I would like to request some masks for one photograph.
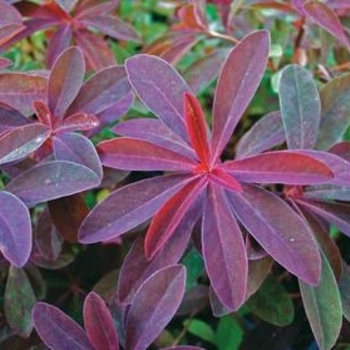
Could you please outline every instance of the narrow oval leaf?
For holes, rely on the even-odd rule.
[[[194,160],[170,150],[147,141],[123,137],[109,140],[101,142],[97,147],[102,163],[105,166],[125,170],[155,170],[191,172],[198,163]]]
[[[272,151],[224,163],[223,167],[229,172],[238,180],[245,182],[272,183],[297,184],[312,184],[323,183],[331,181],[334,176],[332,171],[328,166],[317,159],[310,156],[291,151]]]
[[[88,131],[92,129],[97,128],[100,124],[100,123],[97,117],[93,115],[89,115],[85,113],[78,113],[71,115],[64,119],[60,124],[56,126],[55,131],[57,133],[67,132],[80,131]]]
[[[31,220],[29,212],[24,203],[13,194],[5,191],[0,191],[0,201],[2,204],[0,207],[0,247],[1,251],[7,260],[9,260],[15,267],[22,267],[28,261],[32,246],[32,237]]]
[[[15,109],[14,109],[8,105],[5,104],[0,102],[0,133],[10,130],[17,127],[27,125],[28,123],[28,119],[21,113]]]
[[[286,135],[287,143],[289,149],[311,149],[315,146],[317,138],[321,115],[321,103],[316,84],[308,71],[297,65],[289,65],[282,72],[279,84],[279,97],[282,119]]]
[[[350,74],[345,74],[332,80],[323,86],[320,92],[322,106],[321,123],[317,141],[316,148],[325,150],[331,147],[335,143],[342,138],[350,123]]]
[[[237,145],[236,152],[236,158],[239,159],[264,152],[283,143],[285,140],[285,134],[282,121],[280,111],[276,112],[272,112],[259,119],[246,133],[242,136]]]
[[[55,117],[58,118],[62,117],[65,113],[67,109],[76,97],[83,82],[85,71],[85,63],[82,51],[76,47],[70,47],[63,52],[56,60],[51,71],[48,83],[48,103],[50,110]]]
[[[25,271],[21,269],[10,266],[5,289],[5,297],[4,308],[6,319],[11,329],[17,334],[27,338],[31,334],[33,327],[32,315],[31,312],[36,300],[35,294]]]
[[[343,261],[342,262],[342,275],[338,285],[341,299],[343,312],[343,315],[349,322],[350,318],[350,292],[349,288],[350,286],[350,270],[348,265]]]
[[[0,137],[0,164],[8,163],[25,157],[37,149],[46,141],[50,134],[50,129],[46,126],[39,123],[33,123],[17,127],[7,132]]]
[[[83,329],[73,320],[56,307],[39,301],[34,307],[33,312],[33,321],[37,332],[42,340],[49,348],[57,350],[96,350],[89,341]]]
[[[136,55],[126,61],[126,68],[130,81],[140,98],[151,111],[156,115],[172,130],[187,142],[188,139],[184,121],[184,111],[183,94],[190,91],[188,85],[179,74],[170,64],[163,60],[154,56],[146,55]]]
[[[86,137],[80,134],[74,133],[66,133],[58,135],[54,136],[53,141],[53,145],[55,156],[57,160],[61,160],[73,162],[84,166],[90,169],[95,172],[101,180],[103,175],[102,166],[96,150],[92,142]]]
[[[25,115],[30,115],[33,111],[32,105],[35,100],[46,100],[46,95],[47,79],[40,75],[14,72],[0,74],[0,100],[6,103],[20,112]]]
[[[71,115],[75,113],[82,112],[95,115],[114,105],[116,102],[122,100],[131,90],[131,86],[127,78],[125,68],[121,66],[115,66],[106,68],[99,71],[90,77],[83,85],[74,101],[67,111],[67,115]]]
[[[254,95],[258,87],[264,73],[266,67],[269,48],[269,35],[267,31],[257,31],[245,37],[231,52],[228,57],[220,74],[215,94],[213,109],[213,136],[212,140],[214,160],[219,157],[230,138],[238,122]]]
[[[232,192],[228,193],[232,208],[242,223],[256,240],[272,257],[289,271],[308,283],[315,286],[319,281],[321,269],[320,255],[318,246],[307,224],[280,198],[276,195],[261,188],[250,185],[246,185],[243,192]]]
[[[84,316],[84,324],[87,335],[92,345],[94,346],[95,350],[119,350],[119,346],[118,337],[113,321],[112,317],[103,299],[93,292],[90,292],[87,296],[84,302],[83,314]]]
[[[104,241],[122,234],[144,222],[157,212],[163,204],[169,198],[192,178],[186,176],[174,175],[172,176],[165,176],[155,177],[137,182],[124,187],[112,193],[102,202],[91,211],[83,222],[79,232],[79,241],[86,244]]]
[[[126,348],[132,350],[144,350],[153,342],[172,318],[179,306],[183,297],[185,290],[186,272],[184,266],[176,265],[161,269],[147,279],[135,294],[135,298],[129,310],[126,321]]]
[[[325,3],[321,2],[311,1],[307,1],[303,6],[303,10],[306,14],[308,18],[312,20],[327,31],[348,48],[350,47],[349,42],[343,28],[342,24],[339,19],[336,13],[329,7]]]
[[[245,300],[247,284],[248,264],[246,251],[242,233],[233,215],[224,191],[220,188],[212,185],[209,190],[208,200],[205,207],[202,226],[202,243],[203,255],[207,272],[212,286],[220,300],[228,309],[232,311],[236,310],[242,305]]]
[[[331,350],[338,338],[342,324],[342,308],[340,296],[336,280],[332,270],[326,258],[322,254],[322,272],[320,282],[317,287],[312,287],[302,281],[299,281],[299,285],[306,314],[308,318],[312,331],[321,350]]]
[[[100,182],[98,175],[93,171],[82,165],[66,161],[52,161],[39,164],[25,171],[14,179],[8,184],[7,189],[19,197],[28,206],[33,206],[38,203],[59,198],[83,191],[98,186]]]

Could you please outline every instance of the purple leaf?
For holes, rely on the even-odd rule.
[[[1,57],[0,58],[0,70],[5,69],[9,67],[13,64],[11,60]]]
[[[128,81],[124,67],[118,66],[115,66],[106,68],[99,71],[89,78],[83,85],[74,101],[67,111],[67,116],[75,113],[82,112],[95,115],[104,111],[108,108],[116,104],[117,102],[122,100],[125,96],[131,92],[131,87]]]
[[[321,121],[316,148],[319,149],[328,149],[335,143],[342,138],[350,123],[350,75],[343,75],[332,80],[323,86],[320,92],[322,107]]]
[[[274,194],[260,188],[249,185],[244,187],[244,191],[240,193],[236,193],[232,192],[228,194],[232,207],[241,222],[257,241],[272,257],[289,271],[311,285],[317,285],[320,277],[321,261],[318,247],[307,224],[281,199]]]
[[[273,151],[255,155],[243,159],[231,161],[224,163],[224,169],[232,174],[238,180],[245,182],[272,183],[297,184],[308,184],[329,182],[333,177],[333,173],[327,166],[317,159],[312,158],[312,153],[310,156],[301,154],[293,151]]]
[[[99,176],[93,171],[82,165],[66,161],[52,161],[39,164],[23,172],[8,184],[7,189],[17,196],[28,206],[33,206],[38,203],[47,201],[70,195],[76,193],[98,186],[100,182]]]
[[[75,6],[78,1],[79,0],[55,0],[56,3],[66,12],[70,12]]]
[[[177,228],[174,233],[163,247],[155,256],[152,260],[147,260],[144,251],[144,241],[142,237],[138,236],[125,259],[119,275],[118,288],[118,297],[120,302],[131,304],[136,292],[145,280],[154,273],[164,267],[176,264],[179,260],[186,248],[191,234],[199,216],[201,206],[188,211],[182,221]]]
[[[188,139],[184,121],[184,109],[183,94],[190,91],[188,85],[172,66],[165,61],[154,56],[144,55],[136,55],[126,61],[126,68],[130,81],[140,98],[150,110],[162,120],[167,126],[184,140],[187,141]]]
[[[124,187],[112,193],[102,202],[91,211],[82,224],[79,234],[79,242],[87,244],[107,240],[126,232],[144,222],[157,212],[166,201],[183,186],[193,178],[191,176],[171,175],[169,176],[163,176],[155,177],[137,182]]]
[[[17,127],[26,125],[28,124],[28,120],[23,114],[9,106],[5,104],[1,103],[0,104],[0,134],[4,132],[5,131],[13,129]]]
[[[206,202],[202,226],[202,247],[206,270],[209,276],[213,289],[223,304],[230,310],[236,310],[242,305],[245,300],[247,283],[248,264],[245,246],[243,239],[242,233],[233,215],[224,191],[220,187],[213,186],[209,188],[208,202]]]
[[[118,337],[116,330],[114,326],[112,317],[103,299],[97,294],[93,292],[90,292],[85,299],[83,312],[84,316],[84,324],[87,335],[92,345],[94,346],[95,350],[119,350],[119,346]]]
[[[77,95],[82,84],[85,72],[84,56],[80,49],[76,47],[70,47],[63,52],[57,59],[54,64],[49,78],[48,87],[48,105],[52,114],[57,118],[61,118],[64,114]]]
[[[102,167],[98,156],[94,146],[92,142],[87,138],[81,134],[73,133],[65,133],[58,135],[54,136],[53,141],[53,145],[55,156],[57,160],[63,160],[72,162],[77,163],[83,165],[92,170],[97,174],[100,179],[102,178]]]
[[[33,319],[36,330],[40,337],[49,348],[57,350],[96,350],[89,341],[83,329],[78,324],[56,307],[50,305],[39,301],[34,307],[33,312]]]
[[[4,191],[0,191],[0,201],[2,204],[0,207],[0,248],[2,253],[8,261],[9,260],[15,267],[22,267],[28,261],[32,246],[32,234],[30,214],[27,208],[21,200],[11,193]]]
[[[6,3],[5,1],[0,1],[0,11],[1,15],[0,22],[0,47],[15,35],[20,32],[25,28],[22,23],[22,17],[20,13],[11,5]]]
[[[162,170],[186,172],[191,172],[198,163],[198,162],[168,149],[146,141],[123,137],[125,138],[117,138],[101,142],[97,147],[98,152],[100,156],[103,165],[106,166],[118,169],[129,170]]]
[[[140,37],[132,26],[128,23],[115,16],[111,15],[106,15],[90,14],[92,15],[80,17],[79,22],[86,26],[95,28],[102,33],[116,39],[130,41],[140,42]]]
[[[269,47],[269,35],[267,31],[257,31],[247,36],[232,50],[227,59],[221,72],[216,89],[213,108],[213,158],[216,159],[220,156],[223,150],[230,138],[238,122],[254,95],[258,87],[264,73],[266,67]]]
[[[40,75],[14,72],[9,73],[4,73],[0,74],[0,101],[4,102],[19,111],[25,115],[30,115],[33,111],[32,105],[35,100],[46,100],[46,93],[47,79]]]
[[[132,350],[144,350],[154,341],[174,315],[180,304],[184,294],[185,290],[186,272],[184,266],[176,265],[161,269],[148,278],[135,294],[135,297],[127,315],[126,326],[126,348]]]
[[[342,306],[338,286],[332,270],[326,258],[322,255],[322,272],[320,282],[317,287],[312,287],[306,284],[302,281],[299,281],[300,290],[305,310],[307,316],[313,333],[320,348],[321,349],[330,350],[336,342],[339,336],[342,324]]]
[[[281,109],[282,120],[286,134],[287,144],[289,149],[311,149],[315,147],[320,122],[321,112],[321,104],[316,84],[308,71],[296,65],[290,65],[283,70],[280,80],[279,87],[279,98]]]
[[[271,112],[260,119],[245,133],[239,141],[237,145],[236,152],[236,158],[238,159],[261,153],[268,150],[281,144],[285,141],[285,134],[281,117],[280,112]]]
[[[15,128],[7,132],[0,137],[0,164],[8,163],[25,157],[37,149],[46,141],[50,134],[50,129],[45,125],[38,123],[32,123]]]
[[[10,266],[6,284],[4,299],[5,297],[4,308],[6,319],[11,329],[17,334],[26,338],[31,334],[33,328],[33,324],[31,312],[36,300],[35,294],[25,271],[25,270],[16,268],[12,266]]]
[[[65,132],[63,133],[74,131],[88,131],[95,128],[99,126],[99,120],[94,115],[90,115],[83,113],[76,113],[65,118],[60,124],[55,127],[55,133],[60,133]]]
[[[348,48],[350,47],[349,42],[343,28],[342,24],[334,11],[329,7],[325,4],[321,2],[307,1],[303,6],[304,13],[312,20],[327,31]]]
[[[194,151],[182,139],[163,123],[156,119],[145,118],[145,119],[137,118],[139,119],[132,119],[118,124],[112,128],[112,131],[120,135],[143,140],[148,141],[154,144],[164,147],[177,153],[179,153],[191,158],[195,158],[196,156]]]
[[[350,236],[350,205],[346,203],[331,203],[314,201],[310,201],[298,200],[297,202],[308,209],[322,217],[322,218],[338,227],[344,234]]]

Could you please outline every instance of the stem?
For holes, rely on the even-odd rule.
[[[206,33],[208,35],[215,38],[219,38],[222,39],[227,40],[234,43],[234,44],[238,44],[240,40],[239,40],[234,37],[219,33],[216,32],[211,30],[207,30]]]

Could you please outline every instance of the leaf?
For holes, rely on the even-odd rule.
[[[246,157],[261,153],[281,144],[285,141],[285,134],[283,126],[280,112],[271,112],[258,120],[246,133],[242,136],[237,145],[236,152],[236,159],[240,159]]]
[[[96,116],[83,113],[76,113],[65,118],[60,124],[56,126],[55,131],[57,133],[63,133],[77,131],[89,131],[89,130],[97,128],[100,124],[98,119]]]
[[[198,163],[194,160],[170,150],[147,141],[123,137],[104,141],[98,144],[97,148],[103,165],[106,166],[118,169],[127,170],[163,170],[185,172],[191,172]]]
[[[197,250],[193,247],[192,247],[182,259],[181,264],[185,266],[187,271],[186,291],[187,291],[196,286],[198,286],[197,281],[200,276],[201,276],[204,270],[204,262],[202,257]],[[185,297],[186,299],[186,294]]]
[[[8,163],[25,157],[29,155],[37,149],[46,141],[50,134],[50,129],[46,126],[39,123],[33,123],[17,127],[10,130],[1,136],[0,137],[0,164]]]
[[[321,104],[316,84],[308,71],[296,65],[288,65],[282,72],[279,85],[279,98],[281,109],[281,114],[284,127],[286,134],[287,144],[289,149],[311,149],[315,147],[318,133],[321,115]]]
[[[49,348],[57,350],[96,350],[89,341],[83,329],[78,324],[56,307],[50,305],[39,301],[34,307],[33,312],[33,319],[36,330],[42,340]]]
[[[50,162],[41,163],[23,172],[11,181],[7,186],[7,190],[10,191],[20,198],[28,207],[33,206],[39,203],[59,198],[83,191],[97,186],[100,182],[99,177],[93,171],[82,165],[66,161],[48,161]]]
[[[306,284],[302,281],[299,281],[299,285],[306,314],[310,323],[312,331],[321,350],[330,350],[336,342],[338,338],[342,324],[342,307],[338,287],[331,268],[326,258],[322,255],[322,271],[320,283],[317,287],[312,287]]]
[[[174,175],[172,176],[165,176],[155,177],[137,182],[121,188],[111,194],[91,211],[82,223],[79,233],[79,242],[87,244],[107,240],[118,236],[144,222],[154,215],[166,201],[192,178],[187,176]]]
[[[183,94],[190,91],[187,84],[175,69],[168,62],[156,57],[142,54],[136,55],[126,61],[126,68],[128,76],[132,85],[141,99],[148,108],[174,132],[187,142],[188,139],[184,121],[184,111]]]
[[[321,122],[316,147],[318,149],[322,149],[326,150],[340,139],[342,138],[350,123],[350,74],[346,74],[333,79],[329,82],[321,89],[320,94],[322,106]]]
[[[219,350],[233,350],[238,349],[243,339],[244,334],[242,329],[232,316],[228,315],[220,318],[218,322],[217,328],[215,334],[215,344]]]
[[[350,270],[348,265],[343,261],[342,262],[342,274],[338,284],[340,296],[342,304],[343,315],[349,322],[350,318],[350,295],[349,291],[350,281]]]
[[[126,321],[126,348],[132,350],[142,350],[147,348],[156,338],[174,315],[179,306],[184,294],[185,288],[186,273],[184,267],[176,265],[164,268],[158,271],[148,278],[135,294],[135,298],[129,310]]]
[[[0,6],[0,12],[2,15],[0,19],[0,47],[14,36],[20,32],[25,28],[22,22],[22,17],[20,13],[13,6],[9,4],[4,1],[1,1]]]
[[[92,27],[96,29],[102,33],[107,35],[113,38],[121,40],[130,41],[140,42],[140,38],[138,34],[134,28],[128,23],[113,15],[106,15],[92,14],[80,17],[79,22],[85,26]]]
[[[0,133],[13,129],[17,127],[26,125],[28,124],[28,120],[23,114],[9,106],[5,104],[0,102]]]
[[[229,310],[237,310],[245,300],[247,283],[248,264],[245,246],[241,231],[233,215],[224,191],[220,187],[213,186],[209,187],[208,199],[205,205],[202,227],[202,247],[205,266],[212,286],[220,300]]]
[[[207,183],[205,179],[195,179],[187,184],[166,202],[163,205],[153,218],[147,232],[145,240],[145,254],[148,259],[152,259],[157,252],[161,249],[175,232],[187,213],[195,203],[202,193],[206,192],[207,187]]]
[[[84,314],[84,324],[86,331],[88,337],[95,350],[119,350],[119,345],[117,332],[116,332],[112,317],[105,303],[101,297],[97,294],[93,292],[90,292],[85,299],[83,312]]]
[[[63,52],[56,60],[51,71],[48,83],[48,105],[52,114],[53,114],[56,119],[61,118],[65,113],[70,105],[76,97],[83,82],[85,70],[84,56],[81,50],[76,47],[70,47]]]
[[[32,237],[31,220],[29,212],[27,208],[22,201],[13,194],[5,191],[0,191],[0,201],[2,204],[0,207],[0,248],[2,253],[8,261],[9,260],[15,267],[21,267],[25,265],[29,258],[32,246]]]
[[[82,222],[89,212],[84,200],[81,194],[76,194],[66,197],[64,197],[48,202],[48,206],[53,223],[64,239],[70,242],[77,242],[78,238],[77,236],[79,228]]]
[[[245,305],[256,315],[268,323],[281,327],[291,324],[294,318],[294,306],[291,297],[279,282],[271,277],[267,277],[256,293],[252,295]]]
[[[6,284],[4,299],[5,297],[4,308],[6,319],[11,329],[17,334],[23,337],[29,337],[33,328],[33,324],[31,312],[36,300],[35,294],[27,276],[25,270],[10,266]]]
[[[90,169],[95,172],[99,179],[102,179],[103,174],[102,170],[102,166],[97,153],[93,144],[88,138],[82,135],[75,133],[63,133],[65,134],[60,134],[53,137],[53,145],[55,156],[57,160],[61,160],[73,162],[84,166]]]
[[[242,192],[230,192],[228,195],[232,208],[240,221],[263,248],[278,262],[290,272],[312,285],[317,285],[320,275],[321,263],[319,249],[307,224],[281,199],[276,195],[261,188],[250,185],[245,185]]]
[[[78,0],[55,0],[55,1],[64,11],[69,12],[74,8]]]
[[[100,70],[85,81],[77,96],[67,111],[67,115],[71,115],[75,113],[82,112],[95,115],[101,113],[110,107],[116,104],[116,102],[121,101],[125,96],[131,92],[131,86],[127,79],[125,68],[121,66],[114,66]]]
[[[213,135],[212,139],[213,157],[215,160],[219,157],[230,138],[238,122],[254,95],[262,78],[266,67],[269,47],[269,35],[267,31],[257,31],[245,37],[230,53],[221,71],[215,93],[213,109]]]
[[[349,42],[343,28],[342,24],[334,11],[324,3],[320,2],[312,1],[308,1],[303,5],[303,9],[307,16],[317,24],[323,28],[332,35],[344,45],[348,48],[350,47]]]
[[[15,72],[0,73],[0,101],[4,102],[19,111],[26,116],[32,114],[32,105],[35,100],[46,100],[46,93],[47,79],[40,75]]]
[[[274,183],[295,184],[303,184],[324,183],[330,181],[333,177],[333,173],[329,167],[317,159],[313,158],[312,155],[303,154],[287,150],[281,151],[273,151],[251,156],[247,158],[230,161],[224,163],[223,168],[234,176],[237,180],[245,182]]]
[[[215,335],[213,330],[208,324],[203,321],[199,319],[191,318],[192,319],[188,319],[183,322],[185,328],[186,328],[187,332],[203,340],[212,344],[215,344],[214,339]]]

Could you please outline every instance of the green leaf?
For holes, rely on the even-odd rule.
[[[294,320],[294,307],[291,298],[282,285],[270,276],[268,276],[257,292],[247,301],[246,306],[248,306],[252,312],[267,322],[280,327],[288,325]]]
[[[344,317],[350,322],[350,269],[348,265],[343,261],[342,268],[342,274],[338,284],[342,304],[343,312]]]
[[[23,337],[28,337],[32,331],[33,327],[31,312],[36,300],[34,292],[25,271],[22,269],[10,266],[5,291],[5,304],[4,306],[6,319],[11,329],[15,331],[19,335]]]
[[[201,275],[204,269],[204,264],[203,260],[201,256],[195,248],[192,248],[183,258],[181,262],[186,267],[187,271],[186,291],[192,287],[197,284],[197,280],[200,275]]]
[[[342,323],[342,308],[339,290],[331,266],[322,253],[322,273],[320,282],[317,287],[312,287],[305,283],[299,280],[300,289],[305,310],[312,330],[320,350],[327,350],[332,348],[336,341],[339,335]]]
[[[239,325],[232,316],[228,315],[221,318],[218,323],[216,331],[214,341],[215,339],[215,344],[219,350],[235,350],[239,349],[239,347],[243,339],[244,333]]]
[[[189,333],[190,333],[201,339],[213,344],[215,344],[214,337],[215,337],[213,329],[206,323],[204,321],[197,319],[188,319],[183,322],[183,323]]]

